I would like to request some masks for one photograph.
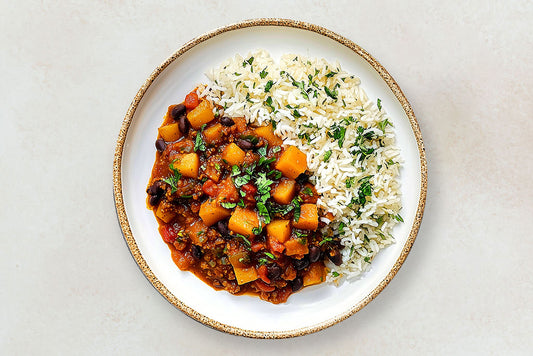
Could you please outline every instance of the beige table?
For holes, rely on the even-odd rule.
[[[179,354],[270,355],[279,353],[345,355],[385,354],[526,354],[533,349],[532,273],[533,163],[533,103],[532,99],[533,5],[532,1],[429,1],[407,2],[385,1],[285,2],[212,1],[149,3],[125,1],[4,2],[0,3],[0,89],[0,195],[3,203],[0,209],[1,303],[0,354]],[[427,151],[430,184],[425,215],[415,247],[399,273],[379,297],[350,319],[317,334],[288,340],[252,340],[224,334],[194,322],[163,299],[141,274],[126,248],[115,216],[112,192],[112,162],[115,142],[125,111],[142,82],[161,61],[186,41],[216,27],[252,17],[288,17],[322,25],[355,41],[378,59],[396,79],[411,102],[420,123]]]

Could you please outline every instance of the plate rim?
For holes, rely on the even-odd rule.
[[[115,208],[123,236],[135,261],[145,276],[156,290],[169,302],[188,316],[210,327],[230,334],[252,338],[271,339],[287,338],[305,335],[325,329],[346,319],[360,310],[376,297],[392,280],[406,259],[418,234],[424,211],[427,193],[427,164],[422,136],[418,122],[409,102],[397,83],[384,67],[368,52],[352,41],[326,28],[303,21],[279,18],[256,18],[242,21],[217,28],[185,43],[152,72],[139,89],[129,107],[123,120],[118,137],[114,155],[113,168],[113,185]],[[348,48],[365,60],[379,75],[385,82],[401,105],[408,119],[417,144],[420,161],[421,177],[420,196],[413,224],[408,237],[399,256],[390,271],[372,291],[351,308],[338,315],[314,325],[283,331],[259,331],[240,328],[216,321],[198,312],[181,301],[168,290],[152,271],[141,253],[133,236],[125,209],[122,190],[122,157],[127,134],[137,108],[148,89],[158,76],[175,60],[194,47],[220,34],[249,27],[259,27],[270,26],[287,27],[310,31],[329,38]]]

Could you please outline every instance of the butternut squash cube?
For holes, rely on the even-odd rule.
[[[246,268],[250,267],[251,261],[252,263],[251,258],[248,252],[244,251],[240,251],[242,252],[237,252],[228,256],[228,259],[234,268]]]
[[[304,239],[290,239],[285,242],[284,245],[286,249],[285,255],[289,256],[300,255],[302,256],[308,253],[309,253],[308,245],[306,240]]]
[[[193,128],[197,130],[201,128],[202,125],[208,123],[214,119],[213,107],[211,103],[207,100],[202,100],[199,105],[187,114],[187,118]]]
[[[283,152],[277,162],[275,166],[276,169],[282,172],[282,174],[288,178],[292,179],[296,179],[300,174],[305,172],[307,168],[306,154],[300,151],[297,147],[293,146],[288,146]]]
[[[268,143],[270,147],[277,146],[279,146],[283,144],[283,140],[274,134],[273,129],[271,125],[267,125],[269,126],[263,126],[259,127],[254,130],[254,133],[258,136],[265,139]]]
[[[280,204],[285,204],[285,205],[290,203],[294,197],[296,189],[296,181],[287,179],[282,179],[278,184],[272,191],[272,196],[275,201]]]
[[[253,229],[260,227],[259,219],[255,211],[239,207],[236,207],[231,216],[228,223],[228,227],[232,232],[246,236],[254,236]]]
[[[172,165],[185,177],[198,178],[199,169],[200,163],[198,155],[195,153],[190,153],[186,154],[180,154],[176,155],[176,159]]]
[[[290,224],[290,220],[274,220],[266,226],[267,236],[275,238],[281,243],[283,243],[289,239],[291,231]]]
[[[172,142],[178,140],[182,135],[179,129],[178,123],[174,123],[167,125],[163,126],[158,129],[159,133],[163,139],[167,142]]]
[[[204,138],[206,143],[209,144],[213,145],[218,143],[222,138],[223,133],[221,124],[217,124],[213,126],[208,128],[203,131]]]
[[[244,161],[245,156],[245,152],[238,146],[235,143],[231,143],[225,148],[221,155],[222,159],[229,163],[227,164],[234,165],[241,165]]]
[[[158,205],[155,215],[160,219],[166,223],[168,223],[176,216],[175,212],[169,204],[166,204],[163,202]]]
[[[298,221],[293,220],[293,225],[295,228],[315,231],[318,227],[318,213],[316,204],[303,204],[300,208],[300,216]]]
[[[309,268],[308,272],[303,276],[303,285],[306,286],[317,284],[319,284],[325,281],[326,277],[326,269],[323,263],[321,262],[315,262],[310,265]]]
[[[201,220],[197,220],[186,227],[185,230],[186,233],[193,244],[201,246],[207,241],[207,236],[208,226]]]
[[[200,205],[199,215],[205,225],[210,226],[219,221],[231,215],[231,211],[222,207],[215,199],[209,199]]]
[[[252,267],[244,268],[233,267],[235,275],[235,276],[239,285],[254,281],[258,278],[258,275],[256,270],[254,266],[250,266]]]

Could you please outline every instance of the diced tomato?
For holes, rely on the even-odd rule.
[[[165,224],[165,225],[160,226],[159,230],[161,235],[163,239],[166,243],[173,243],[176,239],[178,231],[174,228],[174,226],[169,224]]]
[[[241,187],[241,190],[246,194],[244,199],[255,202],[255,200],[254,196],[257,192],[257,188],[251,183],[247,183]]]
[[[215,197],[218,193],[218,188],[215,182],[211,180],[207,180],[203,185],[202,187],[202,191],[206,194],[212,197]]]
[[[264,243],[265,242],[261,242],[257,241],[252,244],[250,248],[253,252],[257,252],[265,248],[266,247]]]
[[[268,270],[266,265],[261,265],[257,270],[258,275],[260,279],[261,279],[266,283],[270,284],[271,281],[270,280],[267,275],[268,274]]]
[[[273,286],[268,285],[264,282],[261,280],[258,279],[254,281],[256,287],[260,290],[264,292],[271,292],[275,290],[275,287]]]
[[[268,246],[271,251],[274,252],[282,253],[284,251],[285,247],[283,244],[279,243],[279,241],[275,238],[269,236],[267,239],[268,243]]]
[[[196,108],[199,104],[199,99],[197,94],[193,91],[188,94],[187,95],[185,98],[184,104],[187,109],[192,109]]]

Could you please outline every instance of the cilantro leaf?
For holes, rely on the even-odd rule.
[[[274,84],[272,80],[270,80],[266,83],[265,88],[264,92],[265,90],[265,92],[269,92],[273,85]]]
[[[328,162],[332,154],[332,152],[333,151],[329,150],[325,152],[323,159],[324,162]]]
[[[324,86],[324,90],[329,97],[330,97],[336,101],[337,100],[337,96],[338,94],[336,90],[331,90],[326,86]]]
[[[194,152],[199,151],[197,150],[204,151],[206,150],[206,146],[204,141],[202,137],[202,133],[206,125],[205,123],[201,128],[196,137],[194,147]]]

